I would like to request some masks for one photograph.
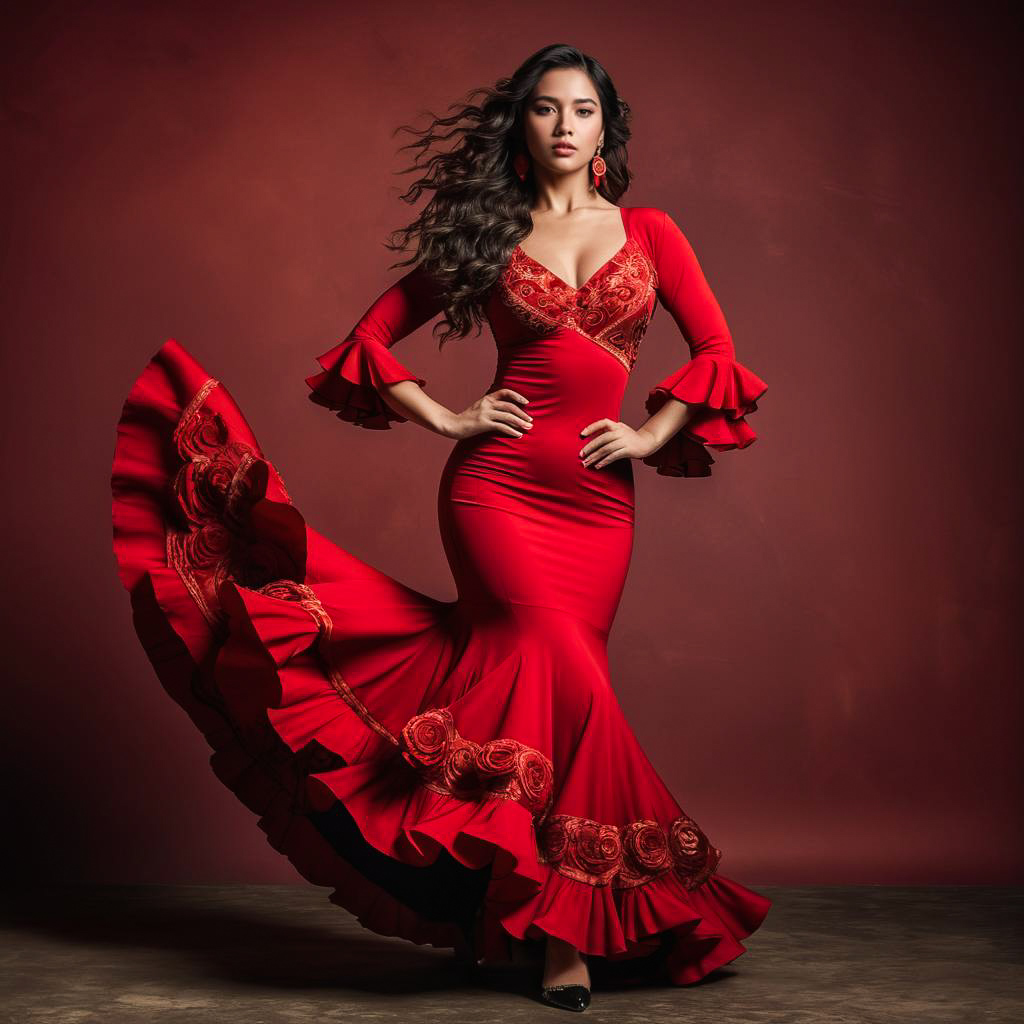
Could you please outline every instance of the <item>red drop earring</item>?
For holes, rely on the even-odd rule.
[[[527,156],[524,152],[518,152],[513,161],[515,171],[521,182],[526,180],[529,169],[529,160]]]
[[[599,188],[604,175],[606,174],[607,168],[606,162],[600,155],[600,151],[602,147],[603,143],[599,143],[597,147],[597,151],[591,163],[594,186],[595,189]]]

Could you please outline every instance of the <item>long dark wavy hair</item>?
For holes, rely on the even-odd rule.
[[[539,79],[550,69],[578,68],[592,80],[602,108],[604,132],[601,154],[608,168],[598,192],[614,203],[626,192],[631,177],[628,167],[627,143],[631,137],[629,104],[620,99],[608,73],[596,59],[569,45],[552,43],[533,54],[510,77],[498,79],[493,88],[480,87],[467,93],[466,102],[449,104],[450,116],[440,117],[427,112],[433,121],[422,131],[403,124],[395,132],[407,131],[419,138],[399,148],[419,150],[410,166],[397,173],[425,171],[399,198],[413,204],[424,191],[434,193],[417,218],[408,225],[392,232],[386,246],[393,250],[416,250],[411,258],[394,263],[393,267],[417,263],[435,280],[443,300],[445,316],[435,324],[434,333],[441,331],[439,348],[451,337],[465,337],[475,325],[479,335],[485,319],[483,311],[488,293],[504,269],[513,249],[531,231],[535,185],[532,171],[521,182],[512,163],[519,152],[527,153],[524,130],[524,115],[529,97]],[[456,139],[451,148],[439,149],[436,144]],[[479,104],[471,101],[482,94]]]

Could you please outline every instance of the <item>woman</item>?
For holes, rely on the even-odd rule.
[[[439,483],[438,518],[459,598],[435,601],[364,563],[307,526],[227,391],[174,340],[166,342],[134,385],[120,420],[113,472],[115,548],[140,637],[164,684],[206,733],[216,774],[256,813],[270,841],[313,883],[335,887],[332,899],[377,933],[455,949],[477,962],[543,946],[542,999],[553,1005],[582,1011],[591,1001],[587,958],[659,964],[674,984],[689,984],[738,956],[771,902],[717,872],[721,853],[667,791],[624,718],[609,680],[606,644],[629,566],[634,522],[633,458],[668,476],[707,476],[714,461],[706,449],[746,448],[756,437],[745,421],[766,386],[736,360],[729,331],[684,234],[664,210],[616,205],[627,188],[628,109],[599,63],[573,48],[557,44],[540,51],[476,105],[434,123],[417,145],[429,151],[436,126],[450,128],[462,143],[430,157],[430,169],[403,198],[437,193],[403,235],[418,238],[415,267],[378,297],[346,338],[319,358],[309,397],[354,424],[377,430],[408,420],[456,441]],[[497,375],[485,395],[458,414],[429,398],[422,379],[396,359],[391,346],[443,312],[448,338],[488,321],[498,347]],[[642,338],[659,299],[678,324],[693,357],[649,392],[646,422],[634,430],[616,416]]]

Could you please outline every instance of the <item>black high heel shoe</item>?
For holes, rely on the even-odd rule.
[[[542,978],[541,993],[541,1000],[549,1005],[573,1011],[581,1012],[587,1009],[591,1001],[590,986],[577,983],[567,983],[551,985],[544,985]],[[584,967],[588,967],[585,957],[580,956]],[[591,982],[589,969],[587,969],[587,982]],[[549,937],[548,942],[552,941]]]
[[[573,1011],[582,1012],[589,1006],[591,996],[589,987],[578,984],[560,984],[552,986],[542,986],[541,993],[542,1000],[550,1005]]]

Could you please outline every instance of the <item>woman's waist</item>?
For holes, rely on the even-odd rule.
[[[556,428],[548,421],[535,420],[536,425],[518,437],[490,431],[457,441],[447,461],[442,482],[442,494],[452,500],[478,503],[516,510],[526,507],[565,512],[576,510],[588,517],[595,512],[598,516],[633,521],[634,482],[631,459],[622,459],[597,469],[583,465],[580,451],[590,438],[579,437],[579,428]]]
[[[517,391],[529,400],[528,410],[535,416],[544,414],[552,416],[588,415],[594,418],[617,416],[628,382],[628,372],[620,362],[593,342],[576,334],[562,334],[549,338],[539,338],[499,348],[498,364],[489,391],[504,387]]]
[[[496,376],[485,392],[490,394],[501,389],[509,389],[527,400],[523,403],[511,398],[507,399],[532,418],[531,432],[536,436],[542,436],[552,445],[567,444],[571,446],[584,428],[600,419],[620,419],[624,389],[592,387],[584,383],[567,381],[563,378],[552,380],[513,374],[501,374]]]

